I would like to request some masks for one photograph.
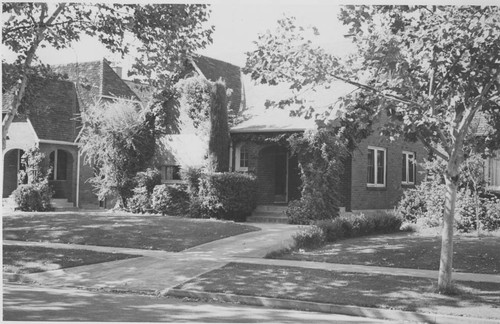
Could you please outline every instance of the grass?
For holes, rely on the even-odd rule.
[[[270,258],[348,264],[389,267],[438,270],[441,245],[441,241],[439,236],[411,234],[393,234],[348,239],[327,245],[317,249],[293,251],[289,250],[269,255]],[[493,236],[477,237],[469,235],[456,235],[454,239],[454,254],[453,263],[454,271],[461,272],[493,274],[500,274],[500,255],[499,251],[500,236]]]
[[[460,295],[448,296],[436,294],[435,279],[360,273],[346,273],[324,270],[277,266],[231,263],[221,268],[207,273],[175,288],[190,290],[266,297],[358,306],[442,314],[464,316],[496,318],[500,319],[500,284],[496,283],[462,282],[456,284]]]
[[[83,214],[30,214],[3,217],[3,238],[7,240],[65,243],[157,250],[176,252],[195,246],[216,240],[240,234],[258,230],[256,227],[230,222],[211,220],[189,219],[157,216],[113,215],[91,215]]]
[[[85,250],[71,249],[57,249],[42,247],[25,246],[7,245],[3,245],[3,273],[23,274],[47,271],[99,263],[119,260],[137,257],[138,256],[118,253],[105,253]]]

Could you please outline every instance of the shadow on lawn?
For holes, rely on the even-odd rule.
[[[337,304],[394,309],[409,311],[433,312],[439,309],[453,309],[452,314],[474,316],[469,313],[480,315],[482,310],[487,310],[486,314],[500,318],[500,284],[486,283],[461,282],[458,286],[462,293],[456,296],[445,296],[434,293],[435,289],[435,279],[356,273],[345,273],[330,271],[289,267],[257,265],[232,263],[222,268],[215,270],[180,286],[181,289],[289,299]]]
[[[438,270],[441,245],[441,237],[433,236],[422,236],[414,234],[394,234],[348,239],[331,244],[315,250],[293,252],[274,258],[283,259],[302,260],[334,263],[389,267]],[[453,263],[454,271],[462,272],[496,274],[500,273],[500,254],[497,249],[500,244],[500,237],[492,236],[481,237],[467,236],[454,236],[454,258]]]
[[[172,217],[146,216],[115,216],[111,215],[101,216],[81,214],[53,214],[49,215],[29,215],[3,218],[3,239],[26,241],[45,241],[57,243],[66,243],[118,247],[125,247],[142,249],[161,250],[176,252],[201,244],[227,237],[257,230],[255,227],[229,222],[222,222],[207,220],[184,219]]]

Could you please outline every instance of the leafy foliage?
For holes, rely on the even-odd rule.
[[[155,213],[160,213],[163,215],[180,215],[182,216],[188,214],[190,205],[189,200],[190,198],[185,186],[181,185],[169,185],[163,184],[155,186],[152,196],[152,207]]]
[[[245,221],[246,217],[250,215],[256,206],[257,188],[256,178],[251,175],[232,172],[224,173],[207,173],[203,174],[200,180],[199,202],[201,211],[206,217],[239,221]]]
[[[148,168],[145,171],[137,173],[134,179],[136,185],[133,191],[133,196],[127,200],[127,209],[134,213],[144,213],[152,211],[152,196],[154,188],[161,183],[161,175],[159,171],[155,169]]]
[[[13,193],[14,200],[20,210],[25,211],[47,211],[52,209],[51,203],[51,199],[54,193],[50,187],[47,179],[52,171],[48,166],[45,160],[45,155],[41,153],[39,147],[35,146],[26,150],[22,157],[23,169],[20,170],[18,176],[18,186]]]
[[[304,248],[309,249],[316,248],[325,244],[348,238],[383,233],[394,233],[400,231],[402,223],[402,218],[393,213],[387,213],[382,212],[371,215],[357,214],[341,216],[332,220],[323,220],[315,222],[313,225],[299,232],[293,236],[294,242],[294,248],[299,249]]]
[[[203,48],[211,42],[212,27],[205,26],[209,16],[208,6],[201,4],[141,4],[75,3],[35,3],[7,2],[2,4],[2,11],[5,16],[2,28],[2,43],[18,55],[15,64],[14,74],[8,78],[16,88],[12,103],[12,109],[3,121],[3,148],[10,125],[24,97],[28,78],[34,71],[33,67],[37,60],[37,49],[49,46],[58,49],[67,48],[74,42],[80,40],[81,35],[88,35],[97,39],[112,52],[126,55],[133,46],[137,54],[131,73],[140,76],[160,91],[155,95],[157,102],[151,110],[160,120],[157,126],[163,126],[162,121],[171,121],[161,113],[170,112],[175,98],[171,90],[176,81],[186,58],[198,49]]]
[[[134,177],[136,173],[145,169],[153,154],[155,144],[153,127],[149,122],[144,111],[140,107],[129,101],[119,100],[111,102],[98,102],[81,113],[83,128],[81,133],[82,151],[85,155],[85,162],[95,168],[95,176],[88,180],[93,185],[100,200],[107,196],[117,195],[122,206],[126,207],[126,199],[132,196],[132,190],[135,185]]]

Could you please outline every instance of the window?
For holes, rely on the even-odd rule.
[[[176,165],[165,165],[161,167],[161,175],[162,181],[181,180],[180,171],[180,166]]]
[[[50,167],[53,168],[48,180],[67,180],[67,162],[68,158],[66,152],[62,150],[57,150],[50,153],[49,158]]]
[[[367,187],[385,187],[386,183],[385,179],[386,177],[386,149],[382,148],[374,147],[368,147],[368,157],[367,180]]]
[[[402,158],[402,184],[406,184],[408,185],[415,184],[416,166],[416,154],[413,152],[409,152],[403,151]]]
[[[486,162],[486,164],[485,175],[489,190],[496,190],[496,191],[500,190],[500,157],[497,157],[493,158],[489,158]]]
[[[235,167],[236,171],[248,171],[249,161],[249,154],[247,145],[244,145],[244,144],[237,147],[235,152],[236,156],[236,163]]]

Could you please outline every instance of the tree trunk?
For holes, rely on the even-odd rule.
[[[438,291],[446,293],[452,288],[452,270],[453,248],[453,230],[454,214],[457,190],[457,183],[451,179],[447,175],[446,180],[446,187],[445,204],[442,234],[442,240],[440,264],[438,282]]]

